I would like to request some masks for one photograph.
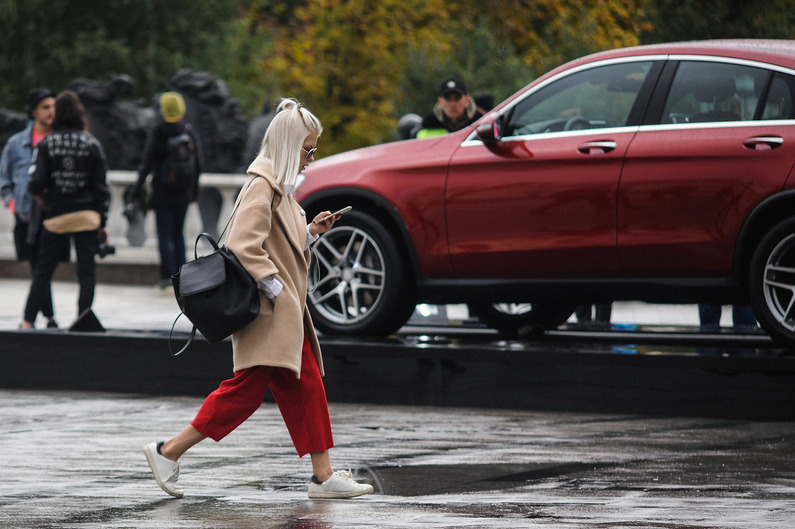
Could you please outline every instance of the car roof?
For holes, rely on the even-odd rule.
[[[795,40],[753,39],[716,39],[714,40],[688,41],[645,45],[614,49],[584,56],[560,65],[537,78],[498,105],[494,110],[499,111],[508,106],[532,86],[540,84],[562,72],[576,67],[606,60],[636,57],[652,57],[661,58],[672,55],[681,56],[706,56],[725,57],[771,64],[795,70]]]
[[[788,67],[795,67],[795,40],[749,39],[722,39],[711,40],[665,43],[647,45],[611,50],[590,55],[569,63],[568,66],[581,62],[592,62],[596,60],[643,55],[702,55],[728,57],[740,59],[768,62]]]

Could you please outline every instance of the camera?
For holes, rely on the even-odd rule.
[[[104,258],[108,255],[116,254],[116,247],[105,242],[101,242],[97,247],[96,253],[100,258]]]
[[[98,243],[96,253],[100,258],[104,258],[108,255],[112,255],[116,253],[116,247],[112,245],[108,244],[107,239],[101,231],[98,236]]]

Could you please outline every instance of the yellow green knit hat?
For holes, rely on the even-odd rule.
[[[186,108],[185,102],[182,96],[177,92],[164,92],[160,98],[160,108],[161,114],[166,122],[174,123],[180,121],[184,116]]]

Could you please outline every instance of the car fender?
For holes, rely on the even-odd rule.
[[[382,196],[370,190],[352,187],[335,187],[321,190],[302,199],[301,205],[307,212],[309,218],[326,208],[330,204],[339,204],[340,207],[349,205],[358,210],[369,213],[379,220],[393,236],[398,238],[397,243],[405,251],[404,255],[407,259],[415,278],[419,278],[423,276],[414,243],[407,226],[396,208]]]
[[[734,266],[733,275],[744,284],[750,262],[752,252],[766,231],[779,222],[786,218],[795,216],[795,189],[789,188],[767,197],[756,206],[747,217],[740,231],[735,249]]]

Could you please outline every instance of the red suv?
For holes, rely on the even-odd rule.
[[[795,41],[725,40],[654,45],[608,51],[569,62],[534,81],[466,129],[440,137],[391,143],[350,151],[311,164],[295,194],[309,214],[350,205],[354,207],[316,246],[309,304],[317,327],[325,333],[388,334],[402,327],[418,302],[465,303],[486,323],[502,330],[551,328],[563,323],[579,304],[625,300],[667,303],[751,304],[762,327],[782,344],[795,345],[795,158]],[[525,307],[516,313],[503,307]]]

